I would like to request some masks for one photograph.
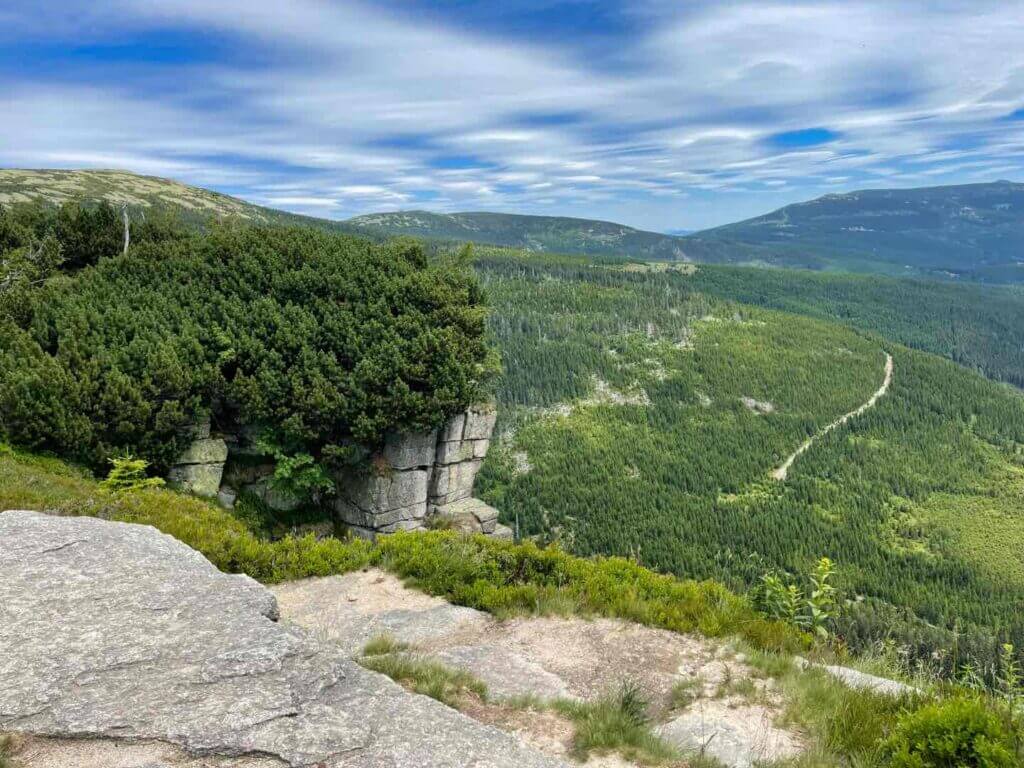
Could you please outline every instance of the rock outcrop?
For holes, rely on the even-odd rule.
[[[339,520],[357,535],[371,537],[379,533],[424,529],[432,517],[448,518],[459,530],[510,537],[512,532],[497,525],[497,511],[471,496],[476,476],[487,453],[496,418],[494,405],[480,405],[454,416],[439,430],[421,433],[395,433],[387,436],[381,456],[370,471],[363,467],[336,476],[337,496],[334,508]]]
[[[337,491],[330,505],[338,521],[354,533],[371,539],[375,534],[426,528],[431,517],[446,518],[458,530],[511,538],[512,530],[497,523],[498,511],[472,496],[475,479],[488,450],[497,415],[493,404],[474,406],[450,418],[441,429],[418,433],[392,433],[387,435],[380,455],[364,465],[338,472],[333,479]],[[170,472],[169,479],[179,488],[199,495],[218,498],[225,506],[232,506],[240,493],[252,493],[272,509],[287,512],[298,508],[302,500],[276,487],[272,481],[275,469],[274,460],[258,451],[252,430],[242,429],[224,439],[210,437],[208,423]]]
[[[53,737],[160,740],[197,754],[270,756],[294,768],[397,768],[402,765],[429,768],[552,768],[563,764],[538,753],[495,728],[478,723],[426,697],[412,695],[388,679],[359,667],[344,651],[299,629],[276,623],[277,603],[269,591],[247,577],[221,574],[197,552],[150,527],[83,518],[57,518],[30,512],[5,512],[0,517],[0,729]]]
[[[228,448],[224,439],[211,437],[207,432],[206,436],[195,439],[191,444],[178,458],[176,464],[169,470],[168,479],[171,484],[185,491],[199,496],[210,497],[217,496],[221,485],[224,466],[228,456]]]

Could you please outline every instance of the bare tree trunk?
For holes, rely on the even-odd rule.
[[[122,213],[124,228],[124,239],[123,254],[126,255],[128,251],[130,242],[130,222],[126,204],[122,204]]]

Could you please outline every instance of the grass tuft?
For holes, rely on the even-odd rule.
[[[374,637],[363,647],[363,656],[378,656],[402,652],[410,650],[410,645],[406,643],[399,641],[390,634],[384,633]]]
[[[648,705],[639,686],[625,682],[618,691],[593,702],[559,701],[552,704],[556,710],[573,721],[576,728],[573,741],[573,756],[585,762],[592,753],[601,754],[616,752],[626,759],[645,765],[659,765],[679,759],[679,753],[652,733],[649,727]]]
[[[384,653],[384,654],[365,656],[359,659],[360,664],[370,670],[384,674],[416,693],[428,696],[453,708],[458,709],[468,696],[474,695],[485,702],[488,695],[486,685],[476,677],[464,671],[452,669],[437,662],[418,658],[402,653]]]

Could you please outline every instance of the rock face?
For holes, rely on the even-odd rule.
[[[424,529],[431,516],[451,518],[460,530],[511,538],[511,530],[497,524],[497,511],[480,501],[471,499],[475,478],[488,450],[497,415],[493,404],[474,406],[450,418],[441,429],[419,433],[392,433],[386,436],[383,450],[371,466],[339,472],[334,478],[337,493],[331,505],[338,521],[360,536],[371,538],[380,533]],[[273,486],[274,461],[257,450],[254,430],[242,428],[224,440],[210,437],[209,423],[197,429],[197,438],[172,469],[168,478],[182,490],[217,499],[230,508],[241,493],[252,493],[271,508],[285,513],[299,507],[302,500]]]
[[[450,517],[459,529],[469,532],[496,534],[498,512],[481,501],[471,498],[476,475],[488,450],[497,415],[493,405],[479,405],[454,416],[439,430],[423,433],[388,435],[379,464],[372,472],[352,471],[336,476],[338,496],[334,507],[340,521],[357,534],[366,537],[402,530],[424,529],[432,516]],[[497,533],[509,536],[508,528]]]
[[[227,443],[222,439],[209,437],[207,432],[207,436],[198,438],[179,456],[175,465],[170,469],[168,477],[169,481],[183,490],[200,496],[211,497],[217,496],[221,484],[224,466],[228,456]]]
[[[316,640],[304,630],[275,623],[277,604],[270,592],[247,577],[221,574],[197,552],[152,528],[85,518],[56,518],[29,512],[0,513],[0,729],[46,736],[162,740],[197,754],[270,756],[296,768],[398,768],[406,765],[427,768],[553,768],[561,763],[539,754],[492,727],[475,722],[430,699],[409,694],[388,679],[357,666],[339,647]]]

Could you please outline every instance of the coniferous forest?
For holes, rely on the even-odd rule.
[[[476,264],[492,305],[491,329],[503,357],[501,439],[482,475],[483,495],[526,535],[540,534],[582,554],[609,553],[632,556],[649,567],[752,588],[766,571],[802,573],[822,554],[837,561],[848,607],[843,629],[848,642],[859,647],[889,637],[920,655],[953,666],[957,652],[991,660],[1002,640],[1024,641],[1024,396],[946,360],[896,344],[883,335],[728,301],[704,291],[709,280],[717,280],[716,294],[729,294],[721,275],[699,278],[703,270],[639,270],[566,258],[526,256],[494,250],[481,252]],[[882,381],[886,351],[894,355],[893,385],[874,407],[823,437],[796,460],[784,483],[770,475],[806,437],[868,399]]]

